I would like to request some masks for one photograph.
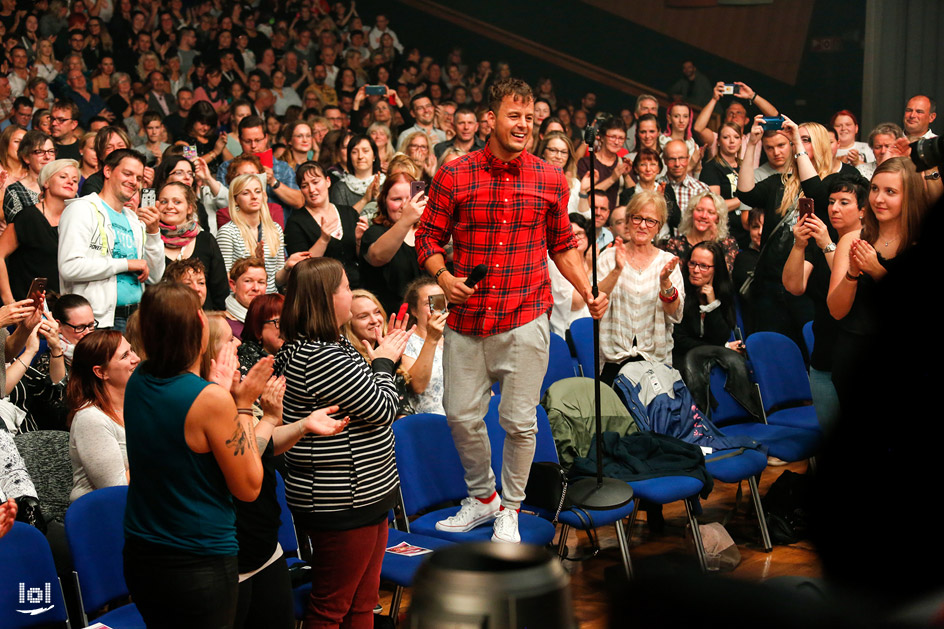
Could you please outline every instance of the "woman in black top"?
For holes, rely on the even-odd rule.
[[[743,344],[739,341],[728,341],[736,324],[734,291],[725,261],[725,250],[718,241],[704,241],[695,245],[683,270],[686,294],[682,321],[674,326],[673,366],[680,371],[699,408],[706,410],[709,403],[707,395],[711,364],[721,364],[729,375],[726,389],[749,409],[753,409],[751,385],[743,356]]]
[[[734,296],[732,285],[725,261],[724,250],[717,241],[704,241],[693,246],[690,258],[683,270],[686,294],[684,315],[681,323],[674,325],[673,365],[681,369],[685,363],[685,357],[690,351],[702,346],[727,347],[736,349],[736,344],[727,342],[736,323]]]
[[[838,420],[838,400],[831,376],[835,344],[839,332],[837,321],[830,315],[827,305],[827,295],[835,256],[836,246],[826,225],[814,215],[808,215],[794,226],[794,246],[784,266],[782,277],[785,289],[794,295],[809,294],[814,304],[813,333],[816,341],[810,356],[810,380],[812,397],[819,422],[824,431],[833,431]],[[840,239],[846,234],[861,229],[861,216],[868,198],[868,181],[860,177],[835,180],[829,188],[829,221]]]
[[[25,299],[33,278],[43,277],[47,279],[46,291],[59,292],[59,278],[56,252],[58,248],[58,226],[67,199],[75,198],[78,188],[79,170],[76,160],[63,159],[54,161],[44,166],[39,175],[40,199],[35,205],[28,205],[15,215],[0,238],[0,295],[5,303]]]
[[[290,255],[299,252],[309,251],[312,257],[329,257],[341,262],[353,288],[359,288],[362,284],[359,255],[362,236],[368,227],[367,219],[358,219],[358,213],[350,206],[332,204],[329,199],[329,189],[332,184],[319,162],[309,161],[299,166],[296,175],[296,181],[305,199],[304,209],[292,213],[286,224],[284,234],[286,253]]]
[[[198,258],[204,265],[207,285],[206,309],[225,310],[225,301],[230,291],[224,261],[216,240],[209,232],[199,227],[196,214],[196,197],[191,187],[181,182],[168,182],[160,189],[157,205],[161,215],[160,228],[167,262],[194,257]]]
[[[709,186],[709,190],[725,200],[729,216],[728,226],[730,235],[736,239],[739,247],[743,249],[749,247],[750,239],[747,228],[747,210],[735,196],[740,165],[739,152],[741,148],[742,133],[738,125],[728,122],[721,125],[718,134],[718,150],[715,156],[703,166],[699,179]]]
[[[421,192],[411,198],[411,175],[399,171],[387,180],[381,190],[378,202],[378,212],[371,225],[364,234],[361,244],[361,253],[365,263],[362,268],[364,286],[379,298],[384,308],[389,312],[396,312],[400,305],[407,285],[422,273],[418,263],[414,243],[415,233],[428,198]]]
[[[193,105],[184,123],[184,141],[196,147],[198,155],[206,160],[211,172],[215,172],[219,165],[224,161],[232,159],[232,156],[225,147],[226,139],[225,135],[219,133],[219,118],[212,105],[206,101],[197,101]]]

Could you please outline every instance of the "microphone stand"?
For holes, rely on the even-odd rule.
[[[616,509],[629,503],[633,497],[632,487],[625,481],[603,476],[603,458],[600,373],[598,367],[600,363],[599,319],[593,318],[594,366],[594,394],[597,470],[596,477],[582,478],[568,485],[567,493],[574,505],[585,508],[604,510]],[[598,132],[597,120],[585,130],[585,140],[588,146],[590,161],[589,175],[590,179],[590,186],[588,199],[590,207],[589,236],[592,263],[591,276],[591,292],[595,299],[599,294],[597,270],[597,257],[595,217],[595,144]]]

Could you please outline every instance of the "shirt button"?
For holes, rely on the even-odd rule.
[[[491,288],[493,289],[496,289],[496,286],[494,285],[493,284]]]
[[[507,204],[508,200],[507,197],[506,199],[505,197],[504,202],[506,202]]]
[[[507,224],[507,220],[503,220],[503,223],[506,224]]]
[[[509,181],[510,180],[507,176],[506,179],[506,181]]]
[[[499,266],[499,264],[496,264],[495,267],[498,268]]]
[[[499,242],[499,245],[503,245],[503,242]]]
[[[491,307],[487,307],[487,310],[491,310]]]

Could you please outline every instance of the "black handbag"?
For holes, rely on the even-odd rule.
[[[536,462],[531,465],[528,483],[525,490],[527,503],[555,514],[552,522],[556,523],[562,510],[571,506],[566,496],[568,483],[566,471],[559,464],[550,462]]]

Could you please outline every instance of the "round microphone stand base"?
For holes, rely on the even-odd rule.
[[[589,477],[569,483],[567,489],[567,496],[573,504],[579,507],[598,510],[607,510],[619,508],[629,503],[633,497],[633,489],[627,482],[616,479],[605,477],[601,479]]]

